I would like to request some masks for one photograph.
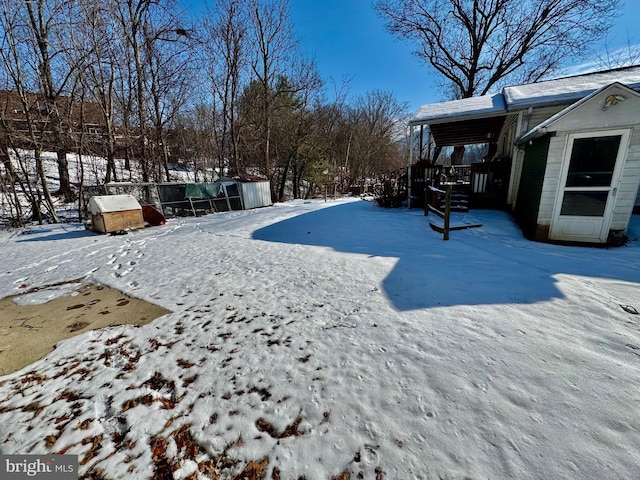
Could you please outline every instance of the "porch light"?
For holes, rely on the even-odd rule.
[[[612,106],[625,101],[626,99],[627,98],[621,95],[610,95],[606,97],[605,102],[602,108],[603,111],[609,110],[607,109]]]

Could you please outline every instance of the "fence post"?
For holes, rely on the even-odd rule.
[[[431,191],[429,187],[429,182],[425,182],[424,195],[424,216],[427,216],[429,212],[429,199],[431,195]]]
[[[448,184],[446,188],[445,202],[445,206],[444,229],[444,236],[443,240],[449,240],[450,219],[451,201],[451,196],[452,186]]]

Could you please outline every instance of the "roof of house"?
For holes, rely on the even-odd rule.
[[[26,93],[23,99],[17,91],[0,90],[0,116],[5,119],[11,121],[21,121],[26,120],[25,104],[35,120],[42,120],[48,117],[50,112],[48,111],[47,102],[41,94],[33,93]],[[56,103],[59,113],[65,122],[80,123],[81,119],[85,124],[96,125],[104,125],[104,117],[100,106],[97,102],[86,101],[82,102],[75,100],[68,96],[60,96],[56,98]]]
[[[613,82],[598,89],[583,97],[541,123],[519,137],[516,141],[516,145],[522,144],[530,140],[537,138],[546,134],[549,127],[559,120],[586,103],[599,94],[616,86],[624,90],[637,97],[640,97],[638,92],[619,82]],[[621,97],[620,100],[624,101],[625,97]],[[607,107],[603,107],[605,110]],[[615,102],[619,100],[614,100]]]
[[[522,85],[504,87],[501,93],[427,105],[420,108],[409,122],[409,125],[434,124],[466,120],[470,118],[484,118],[502,115],[534,107],[538,108],[548,106],[571,104],[595,91],[612,83],[619,82],[636,91],[640,91],[640,65],[608,70]]]
[[[579,100],[593,92],[614,82],[620,83],[634,90],[640,90],[640,65],[562,78],[523,85],[504,87],[503,93],[507,107],[510,111],[538,107],[569,104]]]

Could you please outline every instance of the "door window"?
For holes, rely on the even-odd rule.
[[[620,143],[621,135],[590,138],[579,138],[574,141],[567,178],[566,187],[583,187],[610,186]]]
[[[578,138],[574,139],[572,149],[563,199],[561,207],[560,215],[600,217],[604,215],[622,135],[600,137]]]
[[[600,217],[604,215],[608,195],[608,191],[565,191],[560,214],[562,215],[585,216],[595,216]]]

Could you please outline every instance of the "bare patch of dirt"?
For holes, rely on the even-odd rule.
[[[125,324],[142,325],[170,312],[162,307],[125,295],[121,292],[101,285],[81,284],[77,281],[67,283],[78,283],[78,287],[73,294],[58,297],[43,303],[35,303],[19,304],[21,299],[28,299],[28,295],[39,295],[46,298],[48,290],[65,284],[59,284],[30,290],[17,295],[0,299],[0,376],[12,373],[19,370],[50,353],[58,342],[90,330]]]

